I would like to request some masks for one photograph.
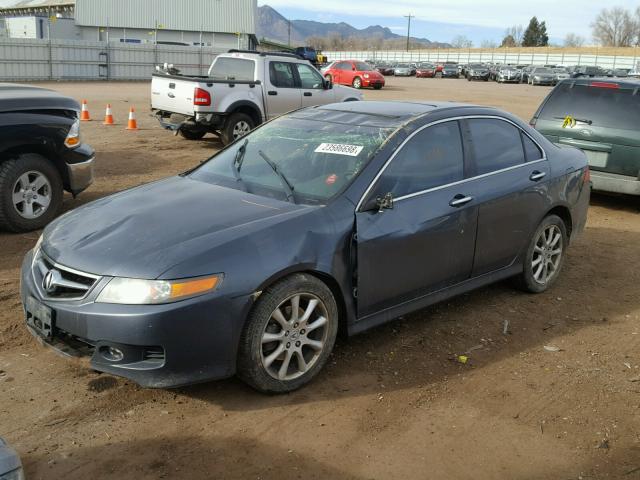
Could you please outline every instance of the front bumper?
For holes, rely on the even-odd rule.
[[[533,78],[532,80],[532,84],[535,85],[552,85],[555,83],[555,79],[537,79]]]
[[[593,187],[593,190],[607,192],[624,194],[640,196],[640,180],[638,177],[634,177],[623,175],[593,170],[591,170],[591,179]]]
[[[64,186],[75,196],[88,188],[94,182],[94,174],[95,152],[89,145],[82,144],[77,148],[67,151],[63,159],[67,169],[67,185]]]
[[[46,340],[28,326],[29,331],[42,343],[65,355],[88,358],[93,369],[130,379],[144,387],[167,388],[228,377],[234,374],[238,339],[243,322],[251,303],[251,297],[245,296],[231,298],[216,293],[165,305],[122,305],[95,303],[95,298],[104,284],[99,281],[84,300],[64,301],[44,298],[36,286],[31,270],[33,250],[24,257],[21,274],[21,299],[24,306],[29,295],[53,310],[53,337]],[[119,350],[124,355],[119,360],[110,359],[110,347]]]
[[[472,80],[488,80],[489,76],[488,72],[487,74],[478,74],[468,75],[468,78]]]
[[[385,81],[382,79],[364,79],[363,77],[362,82],[362,86],[365,87],[373,87],[378,86],[382,87],[385,85]]]

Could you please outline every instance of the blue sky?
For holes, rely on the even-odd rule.
[[[501,41],[506,27],[520,23],[525,27],[533,15],[546,22],[551,40],[560,44],[567,33],[576,33],[590,41],[591,33],[590,24],[603,7],[620,6],[633,10],[640,4],[637,0],[618,0],[611,4],[600,0],[535,0],[531,1],[513,0],[329,0],[258,0],[259,5],[268,4],[288,18],[312,20],[327,22],[345,22],[359,28],[377,24],[388,27],[395,33],[406,34],[406,19],[402,16],[410,13],[417,16],[412,21],[412,36],[428,38],[433,41],[449,42],[457,35],[465,35],[478,45],[484,40]]]

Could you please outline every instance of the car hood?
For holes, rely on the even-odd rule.
[[[142,186],[101,199],[74,210],[61,217],[46,228],[42,248],[57,263],[82,271],[99,275],[154,279],[169,269],[199,255],[290,217],[314,209],[254,195],[237,190],[178,176]]]

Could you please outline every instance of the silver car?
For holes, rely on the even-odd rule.
[[[531,72],[528,77],[528,83],[531,85],[554,85],[556,82],[556,75],[554,71],[550,68],[546,67],[535,67]]]
[[[411,76],[416,71],[408,64],[398,64],[394,69],[394,75],[397,76]]]
[[[4,440],[0,437],[0,480],[24,480],[24,475],[22,465],[19,457],[15,451],[8,446]]]
[[[496,77],[496,81],[500,83],[508,83],[510,82],[519,83],[521,79],[521,71],[515,67],[502,67],[498,72]]]
[[[570,75],[567,69],[561,67],[557,67],[552,69],[555,74],[555,84],[562,80],[571,78],[570,77]]]

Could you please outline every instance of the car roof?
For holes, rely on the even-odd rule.
[[[452,102],[418,102],[396,101],[356,101],[352,102],[344,102],[306,108],[293,113],[292,116],[296,118],[364,126],[370,126],[383,128],[398,127],[410,121],[434,112],[459,107],[478,107],[474,105]]]

